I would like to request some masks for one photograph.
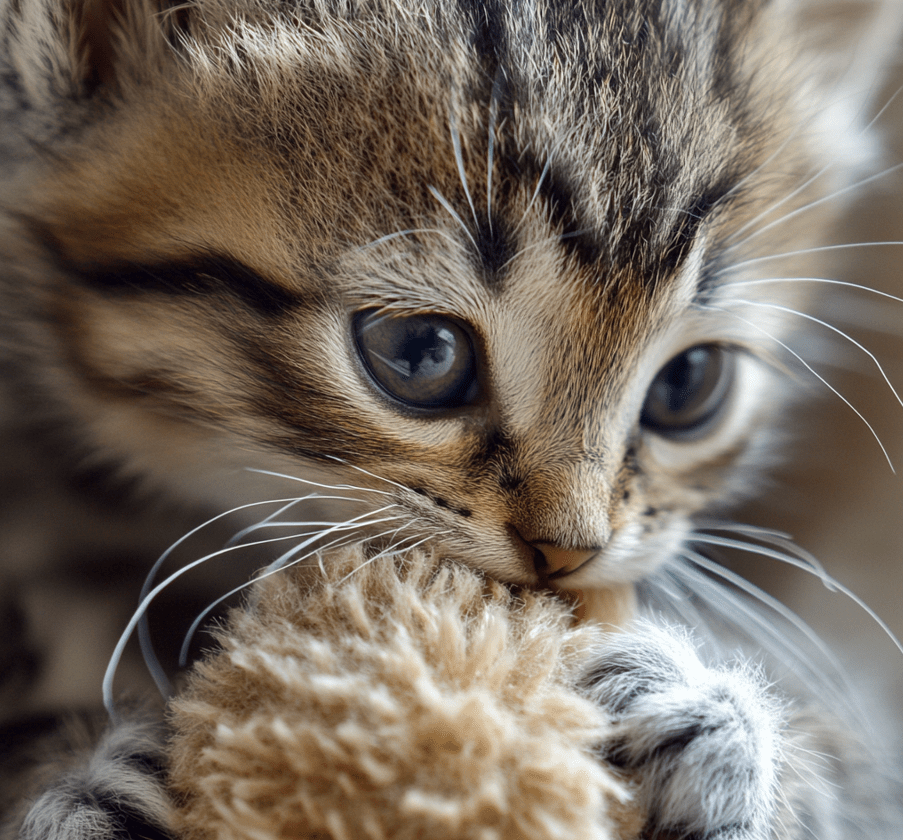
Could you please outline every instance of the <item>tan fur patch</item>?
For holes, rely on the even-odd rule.
[[[463,567],[440,565],[422,554],[368,564],[358,548],[324,557],[327,579],[312,587],[301,585],[291,570],[261,584],[251,610],[234,613],[229,627],[219,635],[225,650],[199,666],[174,708],[172,785],[182,802],[180,826],[184,840],[278,838],[481,840],[547,840],[552,837],[634,840],[645,821],[629,803],[629,785],[590,754],[608,726],[604,714],[573,690],[582,663],[603,636],[593,627],[570,628],[569,612],[551,596],[528,592],[517,595]]]

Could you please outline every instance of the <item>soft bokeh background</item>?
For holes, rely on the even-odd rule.
[[[867,602],[899,637],[903,637],[903,409],[867,355],[831,332],[800,320],[800,331],[816,330],[839,355],[841,367],[812,364],[864,415],[886,447],[896,475],[864,422],[836,396],[806,373],[817,401],[790,419],[796,438],[789,451],[790,459],[761,499],[740,513],[738,519],[784,530],[823,562],[828,572]],[[903,655],[865,612],[842,594],[829,592],[817,579],[764,558],[743,558],[735,563],[750,579],[779,595],[835,648],[863,692],[897,714],[887,736],[903,743]],[[817,310],[827,321],[846,331],[876,355],[896,389],[903,394],[903,303],[862,292],[823,286]],[[895,171],[880,178],[862,193],[832,239],[835,243],[903,241],[903,172]],[[824,275],[903,296],[903,242],[899,245],[835,251]],[[899,73],[877,100],[885,109],[878,122],[886,142],[885,167],[903,163],[903,71]],[[804,338],[787,343],[805,346]]]

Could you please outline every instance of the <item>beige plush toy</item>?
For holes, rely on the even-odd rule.
[[[468,569],[419,554],[367,563],[359,549],[346,549],[328,562],[316,584],[290,569],[259,582],[251,608],[236,611],[218,637],[223,649],[198,665],[174,707],[170,779],[179,805],[178,830],[185,840],[274,840],[278,838],[354,840],[552,840],[636,840],[645,821],[632,799],[630,782],[593,755],[608,726],[605,714],[576,689],[580,674],[603,632],[597,625],[575,625],[569,608],[550,594],[511,591]]]

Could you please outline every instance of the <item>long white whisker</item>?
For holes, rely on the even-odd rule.
[[[104,705],[112,720],[118,720],[112,693],[115,673],[126,645],[136,627],[157,595],[185,574],[212,559],[243,548],[283,541],[292,537],[278,537],[250,543],[240,546],[232,546],[212,552],[181,567],[145,594],[121,635],[110,658],[103,680],[102,693]],[[172,688],[168,680],[164,678],[163,683],[158,682],[157,686],[164,698],[168,698],[172,692]],[[159,668],[159,662],[154,654],[153,660]]]
[[[316,482],[303,478],[273,471],[255,468],[248,468],[249,471],[293,481],[328,490],[343,491],[357,491],[375,493],[382,495],[392,495],[391,493],[371,488],[346,484],[329,485]],[[391,485],[395,483],[356,467],[343,459],[326,455],[326,457],[349,466]],[[396,484],[399,488],[406,489],[402,485]]]
[[[284,540],[292,537],[279,537],[238,546],[231,545],[207,555],[180,568],[160,584],[151,590],[150,583],[159,568],[159,559],[147,577],[141,591],[138,607],[116,645],[103,680],[103,692],[104,704],[112,719],[116,719],[112,695],[112,682],[124,649],[136,625],[144,627],[147,639],[146,646],[142,645],[142,652],[147,666],[162,696],[166,698],[172,694],[172,687],[161,666],[152,645],[145,616],[150,603],[167,586],[192,569],[211,559],[239,549]],[[393,504],[337,524],[333,523],[331,528],[316,532],[299,547],[283,555],[268,568],[279,567],[274,564],[284,563],[292,554],[319,538],[340,529],[346,529],[350,524],[370,515],[374,515],[397,506]],[[396,516],[364,523],[368,525],[391,520]],[[243,506],[250,507],[260,503]],[[172,551],[176,544],[167,551]]]
[[[411,537],[405,538],[398,543],[385,549],[363,563],[340,580],[337,584],[342,584],[352,576],[371,563],[382,557],[391,555],[402,551],[407,552],[412,550],[418,546],[438,536],[441,536],[451,532],[445,531],[432,534],[419,540],[411,545],[401,546],[410,539],[416,539],[416,535]]]
[[[460,243],[441,229],[435,228],[421,228],[419,229],[410,229],[387,234],[360,247],[359,250],[371,249],[396,238],[418,234],[436,234],[446,239],[458,248],[461,247]]]
[[[226,600],[254,584],[256,581],[282,570],[276,569],[244,582],[218,598],[206,607],[195,619],[187,632],[180,650],[178,662],[180,668],[187,664],[187,654],[192,640],[199,626],[209,613]],[[328,543],[326,547],[334,547],[336,543],[345,544],[358,540],[358,535],[343,535]],[[289,566],[302,561],[316,552],[316,548],[298,560],[293,561]],[[278,539],[283,540],[295,538],[299,535],[292,535]]]
[[[827,202],[835,199],[845,194],[856,190],[874,181],[888,176],[903,167],[903,163],[899,163],[880,172],[837,190],[828,195],[813,201],[759,228],[744,239],[731,245],[732,250],[744,245],[776,226],[784,224],[791,219],[803,213],[811,210]],[[822,170],[816,177],[825,170]]]
[[[245,529],[245,535],[256,531],[271,528],[288,527],[292,528],[307,527],[314,527],[322,529],[310,532],[311,534],[318,533],[323,533],[322,528],[340,527],[346,524],[349,520],[338,523],[332,520],[323,521],[311,520],[301,520],[297,521],[275,522],[262,522]],[[390,505],[379,510],[387,510],[398,505]],[[233,545],[231,547],[240,548],[244,545]],[[306,536],[309,534],[300,534],[296,536]]]
[[[782,602],[745,578],[698,552],[685,549],[685,556],[696,565],[725,580],[767,606],[791,624],[807,638],[841,675],[843,668],[831,650],[811,627]],[[691,541],[712,544],[706,537],[695,532],[691,536]],[[738,548],[742,543],[738,541]]]
[[[289,568],[300,564],[313,555],[326,549],[343,547],[354,542],[359,539],[359,535],[355,534],[350,536],[343,535],[325,544],[319,546],[307,553],[278,568],[269,569],[251,580],[244,582],[218,598],[210,604],[195,618],[184,637],[179,656],[179,667],[185,667],[191,642],[200,625],[207,616],[222,603],[228,599],[262,580]],[[382,533],[370,536],[366,539],[377,539],[391,533],[396,533],[401,529],[397,528]],[[361,523],[358,530],[365,527],[370,523]],[[411,523],[406,523],[402,528]]]
[[[901,303],[903,303],[903,298],[868,286],[847,281],[836,280],[828,278],[806,277],[775,277],[746,280],[733,280],[719,286],[720,289],[781,283],[791,283],[808,282],[847,287],[863,291]]]
[[[859,342],[846,333],[829,323],[810,314],[781,305],[772,303],[736,299],[734,302],[751,306],[768,308],[788,313],[816,323],[834,332],[854,345],[871,359],[900,406],[903,407],[903,401],[894,386],[889,379],[883,367],[875,355]]]
[[[754,226],[761,220],[798,195],[828,171],[834,165],[829,163],[803,182],[801,185],[746,223],[728,237],[728,242],[740,236],[747,230]],[[758,235],[762,230],[766,230],[775,223],[771,223],[760,230],[754,231],[751,236],[730,246],[732,249],[738,247]],[[781,217],[778,221],[788,218],[792,213],[787,216]]]
[[[438,191],[434,186],[430,185],[427,187],[431,193],[448,213],[450,214],[463,230],[473,245],[475,250],[479,251],[475,238],[462,219],[447,200]]]
[[[726,199],[740,190],[744,184],[753,178],[775,160],[783,153],[790,144],[797,136],[803,126],[797,126],[771,154],[762,162],[733,185],[724,195],[722,200]],[[738,230],[735,235],[740,234]],[[755,223],[755,219],[751,223]]]
[[[798,558],[775,551],[766,547],[739,540],[696,533],[693,539],[706,544],[724,546],[765,556],[791,565],[819,578],[829,590],[839,592],[847,597],[863,610],[882,630],[893,643],[902,654],[903,645],[889,627],[872,608],[867,605],[861,598],[834,578],[824,573],[820,573]]]
[[[892,472],[896,474],[895,468],[887,450],[874,428],[859,410],[795,351],[786,344],[761,327],[731,311],[718,307],[708,306],[706,308],[725,313],[755,329],[776,343],[797,359],[803,366],[853,411],[866,426],[878,444]]]
[[[479,224],[472,196],[467,182],[464,164],[460,135],[457,129],[457,125],[453,115],[450,115],[449,124],[457,168],[462,185],[468,202],[470,206],[475,224],[475,229],[479,230]]]
[[[903,89],[902,85],[889,97],[887,101],[864,128],[862,133],[867,133],[880,119],[887,110],[897,98]]]
[[[247,535],[266,526],[292,525],[297,526],[309,523],[305,522],[287,522],[277,521],[277,517],[289,510],[296,504],[314,499],[319,500],[336,500],[361,502],[362,500],[354,497],[322,495],[315,492],[297,499],[285,505],[275,512],[269,515],[262,520],[239,531],[229,539],[227,545],[236,545]]]
[[[903,241],[889,240],[885,241],[846,243],[815,247],[745,259],[725,267],[719,274],[727,274],[741,268],[765,262],[818,253],[861,248],[899,246],[903,245]]]
[[[282,567],[298,553],[306,548],[317,540],[336,532],[347,530],[358,530],[362,527],[400,519],[401,515],[384,517],[376,519],[366,520],[367,516],[375,516],[397,506],[395,504],[364,513],[345,521],[333,524],[324,530],[316,533],[281,556],[267,565],[266,570],[276,570]]]
[[[494,161],[495,134],[499,102],[499,79],[496,78],[490,100],[489,111],[487,169],[487,217],[490,233],[493,229],[492,220],[492,188]]]
[[[144,602],[160,569],[177,548],[198,532],[217,521],[237,512],[260,506],[275,504],[286,504],[289,508],[298,498],[259,501],[240,505],[214,516],[187,532],[162,553],[149,570],[139,594],[139,603]],[[171,685],[164,675],[153,646],[146,616],[142,610],[138,620],[138,628],[139,644],[142,656],[159,690],[164,697],[171,693]],[[108,711],[112,711],[112,705],[107,705]]]
[[[753,537],[785,551],[806,563],[821,577],[830,577],[821,562],[810,552],[793,542],[790,535],[781,531],[751,524],[720,520],[699,519],[696,523],[697,532],[701,530],[721,531]]]
[[[550,242],[555,241],[550,238],[537,242],[532,243],[520,249],[512,256],[503,263],[499,270],[502,271],[515,261],[530,251],[535,249],[547,246]]]
[[[834,673],[837,682],[828,681],[823,665],[817,669],[808,663],[806,654],[795,645],[789,643],[784,633],[770,621],[758,610],[749,605],[732,592],[722,587],[718,588],[718,598],[728,603],[733,614],[742,615],[756,627],[756,635],[771,640],[772,649],[787,651],[782,655],[785,661],[790,655],[795,661],[795,669],[807,669],[810,679],[818,679],[824,690],[829,690],[836,695],[836,700],[846,707],[857,719],[868,720],[862,710],[855,702],[845,671],[832,652],[811,628],[788,607],[741,576],[727,569],[704,555],[690,549],[685,549],[683,555],[684,559],[709,573],[726,581],[748,596],[771,609],[799,631],[819,653]],[[705,592],[704,576],[697,569],[685,568],[681,574],[699,575],[700,580],[694,588],[698,593]],[[793,667],[790,662],[784,661],[788,667]]]
[[[323,457],[329,458],[349,467],[352,469],[377,480],[398,488],[406,492],[410,492],[410,489],[404,485],[381,476],[365,469],[337,456],[327,455]],[[385,493],[387,496],[392,494]]]
[[[535,189],[529,202],[520,220],[513,230],[513,234],[517,233],[525,221],[531,209],[540,193],[542,185],[550,170],[551,164],[551,154],[546,158],[546,162],[538,180]]]

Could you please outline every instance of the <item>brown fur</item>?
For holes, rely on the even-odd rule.
[[[312,521],[389,511],[351,533],[364,544],[427,540],[430,550],[510,583],[587,593],[584,602],[610,615],[602,590],[633,606],[633,585],[683,569],[685,549],[702,517],[756,491],[758,470],[771,459],[793,391],[782,375],[788,359],[778,343],[797,322],[756,302],[804,307],[806,285],[732,291],[730,281],[773,276],[774,264],[742,265],[743,258],[819,245],[857,178],[878,156],[866,119],[869,96],[899,28],[899,4],[715,0],[627,0],[505,3],[440,0],[197,0],[191,3],[0,0],[0,310],[0,365],[10,437],[32,447],[24,472],[46,461],[53,476],[73,477],[82,522],[96,499],[84,492],[84,477],[101,472],[102,507],[143,528],[148,553],[201,520],[198,510],[305,494],[313,480],[346,495],[334,505],[309,499],[291,512]],[[479,388],[471,401],[431,415],[397,404],[368,374],[354,344],[353,317],[372,308],[389,314],[440,313],[468,325],[477,357]],[[89,565],[103,582],[140,543],[127,532],[105,563],[105,520],[89,520],[84,540],[61,527],[51,491],[27,506],[33,527],[7,526],[10,559],[3,572],[26,591],[46,636],[66,643],[77,625],[40,605],[80,602],[60,570]],[[736,355],[740,372],[717,422],[695,437],[661,435],[641,420],[650,388],[668,361],[700,344],[715,344]],[[108,599],[110,629],[132,602],[145,568],[141,553],[109,599],[88,597],[82,625],[95,629],[97,603]],[[9,715],[80,697],[77,687],[49,669],[44,687],[9,704]],[[573,574],[551,579],[539,545],[596,555]],[[176,603],[159,622],[176,635],[198,607]],[[113,641],[99,638],[84,679],[94,686]],[[209,564],[216,597],[232,556]],[[125,483],[141,514],[110,503]],[[806,259],[779,263],[782,273],[816,274]],[[879,25],[852,20],[881,8]],[[245,471],[249,467],[284,472],[285,479]],[[19,487],[7,505],[18,520]]]

